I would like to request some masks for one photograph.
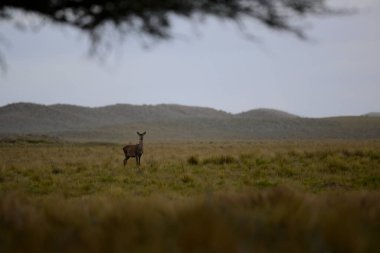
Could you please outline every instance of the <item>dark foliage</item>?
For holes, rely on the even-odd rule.
[[[273,30],[277,30],[289,32],[301,38],[306,38],[299,19],[297,23],[294,18],[306,16],[332,13],[331,9],[327,7],[326,0],[34,0],[0,0],[0,22],[18,22],[21,15],[31,14],[42,17],[44,21],[71,26],[90,36],[93,46],[90,52],[98,53],[98,44],[105,44],[107,49],[113,42],[105,31],[110,28],[123,38],[128,35],[135,34],[146,36],[155,39],[167,39],[172,37],[171,28],[172,17],[177,16],[190,20],[195,18],[201,20],[206,17],[214,17],[239,23],[243,20],[248,19],[256,20]],[[7,65],[0,51],[0,69],[5,69]],[[24,24],[24,28],[31,25]],[[2,42],[0,33],[0,44]]]
[[[16,18],[17,10],[26,13],[34,13],[56,23],[66,24],[79,29],[91,35],[95,41],[101,37],[103,28],[108,25],[112,25],[123,34],[134,32],[156,38],[170,38],[171,19],[172,15],[188,18],[212,16],[219,18],[238,21],[246,17],[255,19],[273,29],[289,31],[301,37],[303,36],[302,29],[298,28],[291,20],[296,16],[325,13],[330,12],[324,0],[153,0],[55,0],[39,0],[35,1],[25,0],[1,0],[0,5],[0,20],[11,20]]]

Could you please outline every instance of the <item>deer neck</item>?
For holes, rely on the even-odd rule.
[[[138,145],[139,150],[143,150],[143,141],[141,138]]]

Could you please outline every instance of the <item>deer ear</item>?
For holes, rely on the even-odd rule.
[[[144,133],[141,134],[144,135],[146,134],[146,132],[145,130]]]
[[[140,135],[140,134],[137,130],[137,134]]]

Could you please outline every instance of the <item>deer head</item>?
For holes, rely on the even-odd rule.
[[[144,135],[146,134],[146,131],[142,132],[144,133],[139,133],[137,130],[137,134],[139,135],[140,140],[142,140]]]

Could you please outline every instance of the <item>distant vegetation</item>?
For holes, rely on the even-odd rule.
[[[364,116],[375,117],[380,117],[380,112],[373,112],[369,113],[364,115]]]
[[[11,135],[1,138],[0,139],[0,145],[5,144],[15,144],[13,145],[22,144],[55,144],[62,143],[62,140],[56,137],[54,137],[46,135],[36,135],[29,134],[25,135]]]
[[[380,233],[380,141],[375,140],[355,141],[267,141],[162,143],[146,143],[140,169],[132,162],[124,169],[121,144],[72,143],[36,136],[31,136],[23,141],[20,136],[12,141],[0,141],[0,252],[219,252],[378,252],[380,248],[378,237]]]
[[[153,106],[149,105],[136,106],[123,104],[93,108],[68,105],[53,105],[49,106],[26,103],[19,103],[0,107],[0,136],[32,134],[47,135],[68,140],[81,141],[123,142],[135,140],[135,130],[145,130],[150,134],[147,138],[153,141],[162,141],[211,140],[294,139],[363,139],[380,138],[380,117],[373,117],[374,113],[364,116],[320,118],[304,118],[281,111],[269,109],[258,109],[238,114],[233,114],[208,108],[165,104]]]

